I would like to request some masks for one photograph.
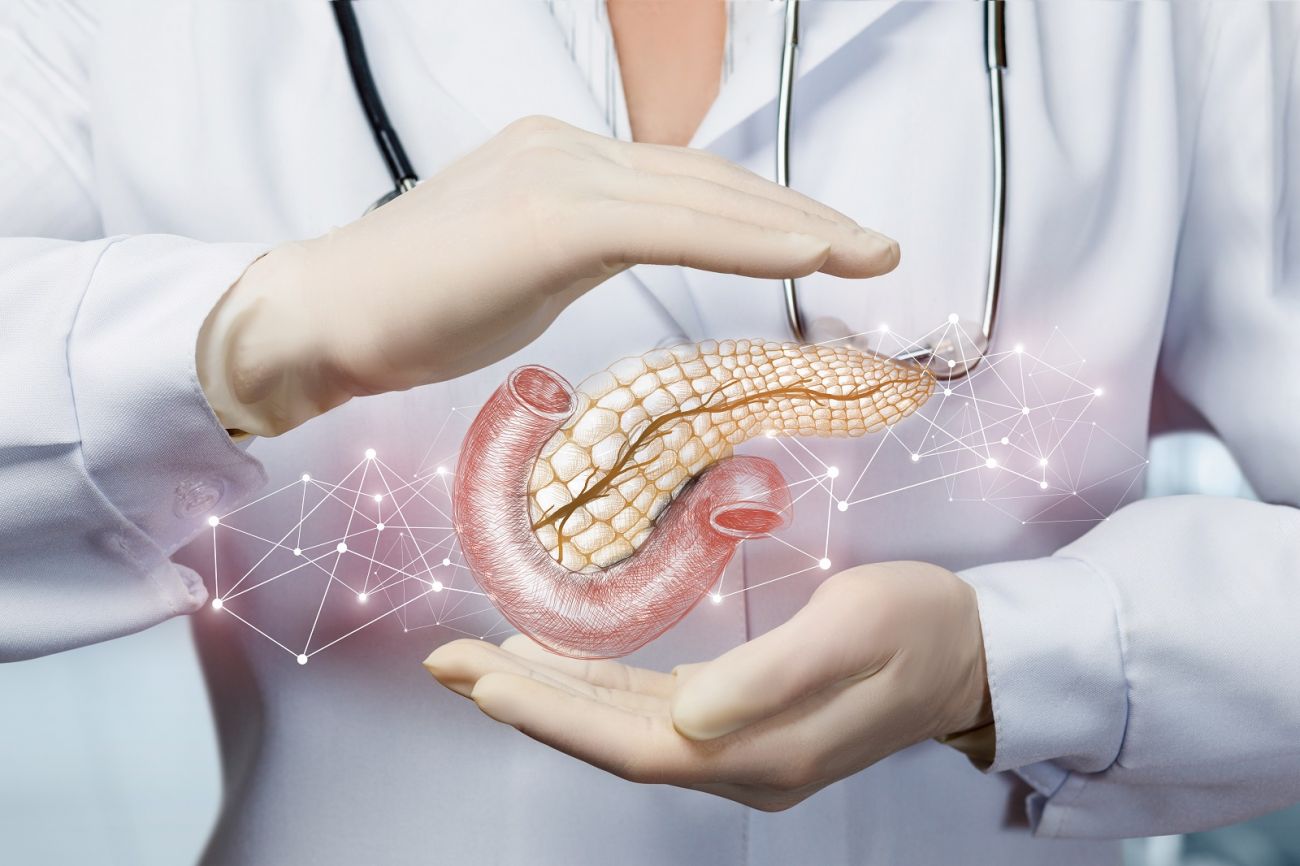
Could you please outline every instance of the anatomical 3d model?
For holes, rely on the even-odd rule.
[[[538,365],[516,369],[480,410],[463,443],[454,490],[454,519],[465,561],[491,599],[513,625],[556,653],[599,659],[624,655],[649,642],[684,616],[717,580],[741,540],[770,533],[789,522],[790,499],[784,478],[769,460],[731,454],[735,446],[758,435],[857,436],[882,429],[910,414],[931,395],[935,379],[924,369],[846,348],[731,340],[677,346],[622,360],[573,388],[559,375]]]

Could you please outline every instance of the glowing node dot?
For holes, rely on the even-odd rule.
[[[949,387],[945,387],[942,392],[944,396],[952,396],[952,389]]]
[[[440,592],[443,590],[444,586],[440,580],[434,580],[431,585],[432,592]]]
[[[831,466],[827,470],[827,476],[832,479],[838,477],[839,473],[838,467]]]
[[[950,359],[947,361],[947,365],[950,369],[956,367],[956,363],[957,363],[955,359]]]
[[[722,596],[718,593],[713,593],[710,598],[712,603],[716,605],[722,603]]]
[[[218,526],[220,522],[218,516],[210,516],[207,520],[208,525],[212,527]]]
[[[1024,350],[1023,344],[1016,344],[1013,351],[1017,354],[1023,354]]]
[[[215,610],[220,611],[223,607],[223,603],[222,599],[218,598],[214,598],[211,603],[211,607]]]
[[[1103,388],[1097,387],[1099,388],[1094,389],[1094,396],[1098,397],[1103,396],[1104,392]]]
[[[347,544],[343,542],[339,542],[336,547],[337,552],[342,553],[347,552],[348,548]]]
[[[443,466],[438,466],[436,469],[436,474],[441,475],[446,474],[447,469]]]
[[[376,523],[376,531],[382,531],[386,528],[386,524],[382,522]]]
[[[444,558],[442,561],[442,565],[445,566],[450,566],[451,563],[449,558]]]
[[[919,462],[920,458],[920,453],[913,453],[910,455],[912,463]]]
[[[1048,489],[1048,481],[1039,481],[1039,488],[1043,490]]]
[[[1005,445],[1003,446],[1009,445],[1009,438],[1007,437],[1002,437],[1000,441],[1000,444]]]
[[[302,556],[302,549],[297,547],[293,548],[293,554],[296,558]]]
[[[369,460],[376,458],[376,453],[375,449],[371,448],[366,450],[364,453],[365,458]]]
[[[826,558],[822,558],[818,564],[820,569],[827,570],[831,567],[831,563],[830,559]]]
[[[1044,467],[1048,466],[1048,460],[1045,456],[1039,459],[1038,464],[1040,467]]]
[[[306,482],[310,482],[311,478],[310,474],[306,474],[306,473],[301,476],[301,481],[305,483]]]
[[[1026,416],[1030,414],[1031,411],[1029,406],[1023,406],[1021,409],[1021,414]]]
[[[951,324],[957,324],[959,320],[958,314],[954,313],[950,313],[947,318],[947,321]]]
[[[357,598],[359,603],[366,603],[368,600],[368,593],[363,592],[358,594]]]
[[[382,494],[375,494],[372,499],[377,503],[382,502],[384,498]]]
[[[992,469],[997,468],[998,462],[995,458],[989,457],[985,462],[986,468]]]
[[[298,654],[297,659],[297,663],[300,665],[305,665],[308,660],[308,656],[305,654]]]
[[[886,334],[890,332],[890,326],[886,323],[882,323],[879,327],[879,331]]]
[[[847,511],[849,507],[849,503],[846,501],[840,501],[837,505],[837,509],[841,512]]]

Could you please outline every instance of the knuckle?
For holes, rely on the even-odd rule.
[[[529,115],[513,121],[502,130],[501,135],[522,144],[532,144],[536,139],[568,129],[569,127],[561,121],[545,115]]]
[[[525,174],[529,181],[538,182],[553,178],[554,172],[564,166],[573,159],[571,154],[555,144],[541,142],[532,144],[513,153],[508,157],[510,166],[518,173]]]
[[[716,153],[706,150],[687,148],[682,149],[689,153],[697,154],[703,163],[719,169],[736,169],[749,174],[753,173],[732,161]]]
[[[822,600],[830,600],[840,603],[850,602],[867,597],[871,591],[871,579],[859,569],[852,569],[832,575],[819,585],[814,592],[814,596]]]

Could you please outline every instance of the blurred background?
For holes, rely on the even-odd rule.
[[[172,866],[196,861],[219,809],[220,781],[215,739],[201,676],[185,620],[181,618],[132,637],[28,662],[0,666],[0,866],[45,866],[49,864]],[[1213,832],[1126,842],[1126,866],[1300,866],[1300,810],[1294,809]],[[1251,493],[1228,453],[1214,439],[1198,433],[1159,438],[1153,446],[1147,483],[1150,496],[1193,493],[1249,497]]]

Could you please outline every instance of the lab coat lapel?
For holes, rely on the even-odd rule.
[[[409,3],[401,7],[414,50],[437,85],[490,135],[522,115],[544,114],[602,134],[611,135],[606,119],[566,46],[562,32],[545,3],[489,0],[471,3]],[[636,267],[630,271],[665,307],[689,337],[699,338],[701,331],[699,314],[677,267]]]
[[[769,2],[761,15],[744,20],[733,37],[733,49],[736,55],[735,72],[727,82],[693,138],[690,146],[702,148],[709,146],[756,111],[772,103],[777,96],[784,29],[784,3]],[[800,33],[796,71],[797,78],[806,75],[839,50],[897,4],[897,0],[804,0],[800,10]]]
[[[594,132],[609,134],[608,126],[587,84],[566,48],[564,38],[547,5],[539,2],[518,3],[507,0],[475,0],[471,2],[408,2],[401,7],[418,55],[437,84],[491,135],[520,117],[536,114],[548,115]]]
[[[769,2],[760,14],[741,19],[732,39],[736,68],[702,122],[691,143],[691,147],[706,148],[755,112],[772,103],[777,94],[784,23],[784,3]],[[809,73],[868,27],[896,3],[891,0],[823,0],[819,2],[805,2],[800,11],[800,41],[796,72],[800,77]],[[680,268],[637,268],[636,272],[650,291],[663,303],[692,339],[706,338],[701,316],[684,273]]]

